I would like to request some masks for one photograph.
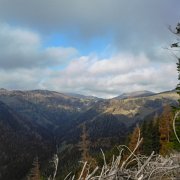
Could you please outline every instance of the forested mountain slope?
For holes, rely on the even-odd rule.
[[[165,105],[176,105],[177,103],[178,95],[173,91],[166,92],[158,94],[153,94],[141,97],[130,97],[123,99],[116,98],[110,99],[101,99],[83,96],[74,96],[46,90],[20,91],[9,91],[1,88],[0,93],[1,109],[0,113],[1,131],[1,138],[3,138],[0,145],[3,147],[2,154],[7,154],[1,156],[1,169],[4,169],[4,173],[8,172],[9,168],[13,167],[12,163],[16,164],[17,171],[12,170],[12,174],[15,173],[18,178],[23,176],[31,166],[34,157],[38,155],[42,162],[47,160],[54,153],[58,152],[60,163],[61,161],[58,171],[59,178],[61,178],[70,171],[75,171],[79,165],[78,163],[82,158],[83,147],[82,146],[82,136],[86,137],[86,144],[89,156],[92,159],[99,157],[100,148],[108,151],[116,145],[121,144],[126,142],[128,134],[132,131],[136,124],[153,119],[154,115],[161,113]],[[18,174],[25,159],[29,159],[23,169],[22,173]],[[13,153],[17,157],[17,161],[12,161],[13,157]],[[1,174],[2,177],[6,177],[7,174]],[[16,147],[12,150],[9,146]]]
[[[46,133],[45,129],[29,122],[27,119],[23,118],[18,114],[6,105],[0,101],[0,179],[8,180],[12,179],[14,180],[18,180],[26,176],[31,167],[33,161],[36,156],[38,156],[40,161],[42,164],[48,161],[48,160],[53,154],[55,148],[52,135]]]

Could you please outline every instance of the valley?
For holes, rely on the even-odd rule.
[[[71,171],[76,172],[79,166],[79,162],[82,158],[82,144],[85,143],[85,146],[88,150],[88,157],[94,159],[98,157],[100,153],[100,148],[107,152],[117,145],[126,143],[129,133],[131,133],[136,125],[154,118],[155,115],[162,113],[163,109],[166,105],[177,105],[178,96],[175,91],[171,91],[159,93],[141,92],[128,94],[110,99],[104,99],[88,96],[88,97],[80,95],[59,93],[57,92],[45,90],[19,91],[15,90],[11,91],[4,89],[0,89],[0,134],[1,139],[0,172],[0,177],[4,177],[9,180],[11,175],[18,180],[25,177],[29,170],[35,157],[38,156],[42,170],[44,175],[48,174],[47,165],[50,158],[56,153],[59,155],[59,164],[57,177],[61,179]],[[82,141],[82,136],[85,136],[86,141]],[[13,163],[18,165],[14,168]],[[23,165],[26,161],[26,166]]]

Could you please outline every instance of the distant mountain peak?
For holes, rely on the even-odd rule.
[[[136,91],[132,92],[124,93],[119,96],[115,97],[115,99],[125,99],[130,98],[141,97],[145,97],[157,94],[155,93],[150,91],[144,90],[140,91]]]

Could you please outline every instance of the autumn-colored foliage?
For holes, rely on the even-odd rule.
[[[133,151],[136,146],[136,145],[138,141],[139,134],[140,130],[139,126],[136,126],[136,127],[133,132],[130,138],[130,141],[128,146],[131,151]],[[136,151],[135,153],[138,154],[140,153],[140,146],[139,146]]]
[[[41,179],[40,174],[40,168],[39,164],[38,157],[36,157],[33,162],[33,169],[32,167],[29,177],[28,175],[28,180],[40,180]]]
[[[165,105],[164,110],[162,114],[159,119],[159,125],[160,141],[160,154],[164,155],[168,153],[170,150],[168,146],[168,145],[170,142],[170,138],[172,131],[172,125],[173,115],[171,107],[167,106],[166,107]]]

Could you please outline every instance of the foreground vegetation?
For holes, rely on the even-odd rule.
[[[113,156],[111,164],[107,164],[105,156],[102,151],[104,161],[104,165],[100,168],[97,166],[94,170],[90,172],[89,170],[90,168],[86,161],[79,176],[79,177],[72,176],[68,175],[65,179],[74,180],[72,179],[85,180],[106,180],[104,179],[113,180],[125,180],[129,179],[134,180],[142,180],[173,179],[179,179],[180,177],[180,154],[177,153],[171,154],[168,156],[164,157],[160,155],[155,155],[153,150],[153,152],[149,155],[151,156],[144,156],[140,154],[136,154],[136,150],[137,151],[140,144],[142,143],[143,139],[138,138],[138,140],[136,146],[132,152],[127,146],[120,146],[119,149],[119,155],[116,157]],[[130,153],[127,157],[127,158],[123,160],[123,153],[126,148]],[[139,132],[139,138],[140,136],[140,130]]]

